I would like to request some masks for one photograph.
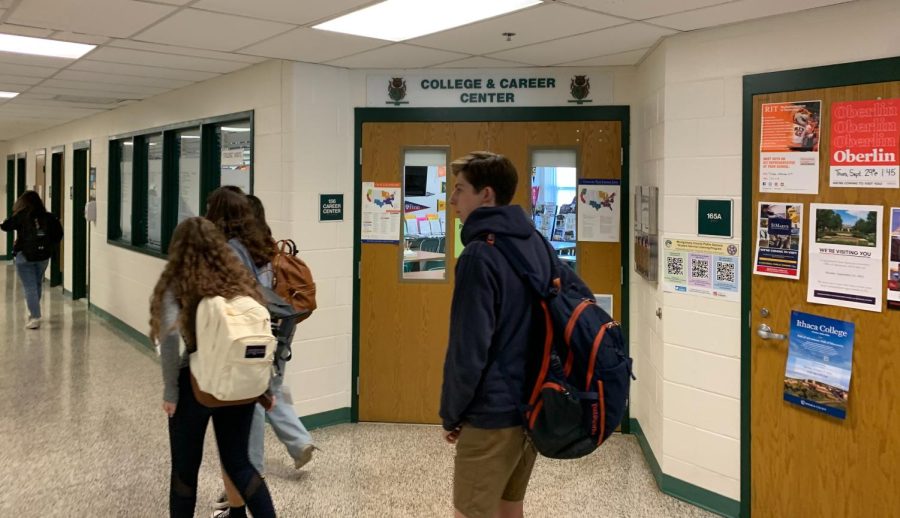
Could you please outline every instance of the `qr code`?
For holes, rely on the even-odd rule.
[[[667,258],[666,271],[668,275],[672,275],[679,276],[684,275],[684,257],[671,257],[671,256]]]
[[[702,258],[691,258],[691,277],[694,278],[709,279],[709,260]]]
[[[722,262],[717,264],[716,280],[721,281],[732,283],[736,282],[735,281],[735,264]]]

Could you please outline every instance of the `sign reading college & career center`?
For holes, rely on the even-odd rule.
[[[367,76],[367,107],[484,107],[507,106],[554,106],[607,105],[613,103],[613,76],[608,72],[577,70],[573,72],[550,71],[541,69],[525,70],[511,70],[487,73],[483,71],[456,71],[451,73],[423,75],[407,75],[403,74]]]

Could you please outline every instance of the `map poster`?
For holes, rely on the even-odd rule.
[[[796,405],[842,419],[846,417],[847,404],[850,384],[855,325],[851,322],[837,320],[800,312],[792,311],[791,320],[788,357],[786,365],[783,400]]]
[[[621,189],[620,180],[606,179],[578,179],[577,237],[579,241],[606,242],[620,242],[620,215]]]
[[[399,243],[401,219],[404,208],[401,202],[401,183],[388,183],[362,182],[363,198],[362,203],[361,232],[361,241],[365,243]]]
[[[859,101],[833,102],[831,106],[831,131],[830,186],[835,187],[886,188],[900,189],[900,99],[875,99]]]
[[[886,302],[889,309],[900,309],[900,208],[894,207],[890,209],[889,257],[888,262]]]
[[[882,310],[882,206],[857,205],[811,204],[809,218],[809,275],[807,293],[808,302],[879,312]]]
[[[665,292],[679,293],[731,301],[740,301],[740,249],[738,244],[718,241],[709,241],[663,238],[663,288]]]
[[[821,109],[821,101],[803,101],[799,102],[767,103],[761,106],[760,168],[760,192],[817,194],[819,179],[819,129]]]
[[[802,246],[802,204],[792,204],[760,202],[759,206],[757,243],[754,258],[754,274],[792,279],[799,279],[800,273]]]

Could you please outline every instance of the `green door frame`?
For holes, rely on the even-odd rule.
[[[51,174],[52,190],[51,207],[50,211],[59,218],[63,220],[62,207],[62,201],[65,194],[64,190],[59,188],[61,187],[64,172],[62,170],[64,151],[53,151],[51,155]],[[60,251],[59,248],[53,255],[51,259],[50,272],[50,287],[62,285],[63,281],[63,275],[61,270]]]
[[[6,211],[5,218],[9,218],[12,214],[12,207],[16,199],[15,190],[15,155],[7,155],[6,166]],[[12,250],[14,240],[12,232],[6,232],[6,253],[2,258],[7,259],[12,258],[13,254]]]
[[[89,145],[73,150],[73,198],[71,206],[72,236],[72,253],[71,257],[72,273],[72,299],[76,300],[85,297],[87,293],[87,272],[88,226],[84,214],[84,207],[87,202],[87,188],[89,169],[88,157],[90,149]]]
[[[359,396],[357,392],[359,371],[360,266],[361,256],[361,217],[362,201],[360,188],[362,180],[361,149],[362,145],[362,128],[364,123],[383,122],[533,122],[582,121],[617,121],[621,123],[621,144],[623,151],[621,171],[622,175],[621,193],[629,193],[629,178],[630,106],[594,106],[588,107],[479,108],[355,108],[354,148],[360,155],[354,158],[355,181],[354,186],[354,217],[353,306],[351,396],[351,422],[358,422]],[[629,235],[628,219],[630,195],[623,194],[620,223],[620,234],[625,241]],[[629,279],[626,275],[621,286],[623,312],[629,310]],[[624,272],[630,273],[629,261],[630,245],[624,242],[621,247],[621,263]],[[630,433],[630,412],[627,408],[621,425],[623,433]],[[627,347],[629,333],[628,318],[624,318],[622,324],[623,335]]]
[[[27,156],[24,152],[16,156],[16,199],[25,192],[26,183],[27,161]]]
[[[762,94],[851,86],[900,80],[900,57],[889,58],[744,76],[743,81],[743,146],[742,150],[743,208],[742,245],[744,251],[754,250],[753,234],[754,208],[752,204],[752,196],[755,187],[752,183],[752,159],[757,150],[752,141],[753,113],[753,97]],[[745,283],[741,299],[741,356],[741,517],[750,517],[752,488],[751,473],[751,340],[750,318],[751,302],[751,286]],[[753,254],[744,253],[742,259],[742,278],[752,281]]]

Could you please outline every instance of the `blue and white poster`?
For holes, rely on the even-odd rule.
[[[577,233],[577,241],[607,242],[620,242],[619,227],[620,220],[621,182],[617,179],[578,179]]]
[[[790,340],[784,386],[784,400],[802,407],[842,419],[846,418],[846,412],[851,375],[852,355],[855,327],[853,323],[800,312],[792,311],[791,315]]]

